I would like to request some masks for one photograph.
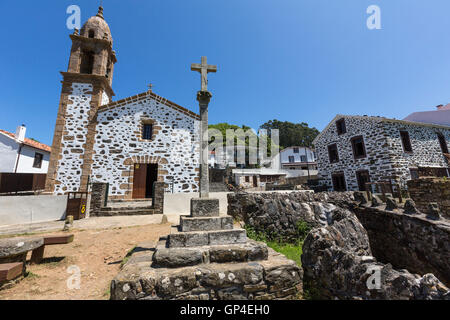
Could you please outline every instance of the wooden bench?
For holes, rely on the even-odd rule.
[[[8,263],[0,264],[0,283],[12,280],[22,275],[23,271],[23,263],[21,262],[14,262],[12,263]]]
[[[74,237],[73,233],[69,235],[64,235],[50,236],[44,237],[44,244],[40,247],[32,251],[32,255],[30,261],[31,264],[36,264],[40,263],[43,258],[44,254],[45,247],[46,245],[50,245],[67,244],[73,242],[74,238]]]

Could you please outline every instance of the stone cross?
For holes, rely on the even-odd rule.
[[[209,198],[209,183],[208,160],[208,107],[212,94],[207,89],[207,72],[217,72],[217,66],[207,64],[207,57],[201,57],[202,64],[191,64],[191,71],[197,71],[201,73],[201,90],[197,94],[197,100],[199,101],[200,111],[200,185],[200,198]]]
[[[207,86],[208,82],[207,77],[207,73],[212,72],[217,72],[217,66],[213,65],[208,65],[207,62],[207,58],[208,57],[205,56],[201,57],[201,64],[199,64],[195,63],[191,64],[191,71],[197,71],[201,73],[201,91],[207,91]]]

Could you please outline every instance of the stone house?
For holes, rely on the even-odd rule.
[[[450,139],[450,127],[436,124],[414,122],[373,116],[353,116],[337,115],[317,137],[314,141],[317,157],[319,176],[323,183],[337,191],[348,190],[365,190],[365,182],[375,182],[391,180],[397,180],[406,187],[406,181],[421,176],[449,176],[448,147]]]
[[[49,169],[46,184],[46,191],[56,194],[63,194],[69,191],[87,190],[90,182],[101,182],[109,184],[109,197],[113,199],[151,198],[153,190],[153,183],[157,181],[165,182],[168,190],[175,192],[198,192],[199,174],[199,115],[152,92],[151,90],[113,102],[114,92],[112,88],[114,65],[117,61],[110,29],[103,16],[103,8],[100,7],[97,15],[89,18],[80,31],[76,30],[70,37],[72,41],[68,70],[63,73],[62,90],[55,128]]]

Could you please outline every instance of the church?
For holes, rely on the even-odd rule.
[[[199,192],[199,115],[156,94],[150,90],[118,101],[113,101],[114,92],[112,88],[114,66],[117,61],[110,29],[103,16],[103,10],[101,6],[96,16],[90,17],[80,30],[76,29],[70,36],[72,44],[67,72],[62,72],[62,88],[53,139],[52,149],[46,183],[46,191],[53,194],[64,194],[70,191],[87,191],[91,182],[109,183],[109,199],[136,199],[151,198],[155,181],[165,182],[167,192]]]

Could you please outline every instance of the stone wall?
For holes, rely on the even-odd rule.
[[[426,125],[416,125],[383,118],[362,116],[341,116],[345,119],[346,133],[338,135],[335,121],[332,121],[316,140],[315,144],[320,177],[327,186],[332,187],[332,173],[344,173],[347,190],[358,190],[356,172],[360,170],[368,170],[372,183],[381,180],[387,180],[383,177],[395,175],[405,182],[411,178],[409,168],[426,167],[448,167],[447,163],[440,147],[436,132],[441,132],[450,144],[450,129],[439,128]],[[362,135],[364,142],[366,157],[359,159],[354,159],[351,138]],[[409,153],[404,151],[401,140],[400,130],[408,131],[413,152]],[[330,163],[328,151],[328,146],[336,144],[338,149],[339,161],[335,163]]]
[[[299,221],[304,221],[313,228],[321,225],[325,225],[331,214],[336,208],[336,204],[352,201],[353,197],[353,193],[313,193],[309,191],[291,191],[293,192],[253,193],[232,193],[228,194],[228,214],[240,220],[253,227],[256,231],[264,233],[275,238],[282,238],[288,241],[297,239],[298,233],[297,225]]]
[[[108,183],[99,183],[93,182],[95,183],[92,183],[91,195],[90,206],[90,215],[91,217],[96,216],[100,213],[100,209],[105,206],[104,204],[108,185],[106,184]]]
[[[410,215],[402,213],[402,210],[386,211],[383,206],[379,208],[366,207],[360,206],[353,210],[368,233],[373,254],[380,262],[392,264],[396,269],[406,269],[411,272],[421,274],[433,273],[439,279],[450,287],[450,220],[435,220],[427,219],[425,215],[421,214]]]
[[[63,194],[69,191],[76,191],[80,190],[82,173],[82,168],[84,163],[83,158],[85,151],[89,120],[89,113],[91,109],[91,104],[93,85],[86,83],[72,83],[72,91],[68,98],[65,114],[64,132],[62,137],[61,146],[61,153],[58,162],[56,176],[56,180],[53,192],[57,194]]]
[[[150,93],[129,98],[120,103],[105,106],[100,109],[97,116],[97,132],[95,138],[92,172],[92,178],[96,180],[110,183],[110,198],[131,198],[133,187],[133,180],[134,164],[142,164],[153,163],[158,164],[158,182],[173,183],[173,192],[198,192],[199,175],[198,170],[198,119],[186,111],[169,106],[163,101],[159,101],[154,94]],[[149,140],[142,140],[142,123],[153,123],[153,137]]]
[[[437,203],[442,214],[448,219],[450,219],[450,179],[434,178],[419,178],[421,179],[409,180],[407,183],[410,196],[414,201],[421,212],[426,212],[428,208],[428,204],[432,202]]]
[[[391,210],[386,210],[387,205],[380,201],[372,207],[370,203],[360,203],[363,193],[342,193],[330,192],[318,193],[300,192],[278,193],[237,193],[228,195],[229,214],[243,221],[258,231],[268,234],[282,235],[285,240],[294,240],[298,236],[296,225],[298,221],[304,221],[312,227],[303,245],[302,265],[304,269],[304,287],[316,297],[330,299],[437,299],[450,298],[450,294],[444,284],[449,284],[450,236],[450,221],[445,219],[436,220],[422,213],[408,214],[401,204]],[[381,290],[368,290],[366,282],[372,274],[368,271],[374,268],[381,270],[382,286]]]
[[[164,210],[164,195],[165,183],[161,182],[154,182],[153,189],[154,187],[154,193],[153,197],[152,206],[155,210],[154,214],[163,214]]]

